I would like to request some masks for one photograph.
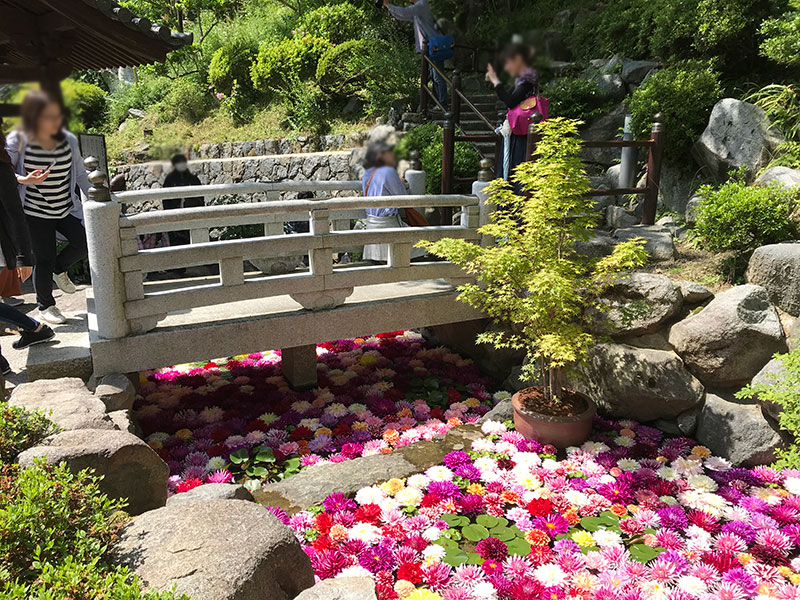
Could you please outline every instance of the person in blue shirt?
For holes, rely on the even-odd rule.
[[[434,18],[430,8],[428,0],[410,0],[411,4],[405,7],[393,5],[390,0],[383,0],[383,4],[395,19],[413,22],[416,51],[419,53],[423,52],[423,43],[433,37],[442,35],[436,26]],[[435,69],[431,68],[430,71],[434,86],[434,91],[439,102],[447,109],[448,105],[448,91],[447,84],[444,79]],[[444,72],[444,60],[432,59],[439,71]]]

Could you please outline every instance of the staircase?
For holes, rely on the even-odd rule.
[[[462,88],[463,93],[488,122],[496,127],[499,119],[499,112],[506,113],[496,95],[478,75],[463,75]],[[466,104],[462,102],[460,118],[456,124],[456,131],[458,135],[484,135],[492,133],[486,123],[477,116]],[[483,158],[494,158],[496,145],[492,142],[473,142],[473,144]],[[431,120],[444,127],[444,116],[439,106],[433,106],[430,111]]]

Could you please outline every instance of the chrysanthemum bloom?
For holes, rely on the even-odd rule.
[[[569,528],[569,522],[562,516],[558,514],[551,514],[545,517],[540,517],[534,520],[534,527],[543,531],[553,539],[556,535],[566,534]]]
[[[222,469],[214,472],[207,476],[206,483],[213,483],[228,484],[232,483],[234,479],[232,474],[228,470]]]
[[[489,537],[478,542],[474,550],[485,560],[492,560],[498,562],[503,561],[508,555],[508,548],[506,544],[497,538],[493,537]]]

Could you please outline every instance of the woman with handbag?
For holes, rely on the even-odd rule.
[[[367,197],[407,195],[407,191],[396,169],[397,160],[392,147],[382,142],[373,142],[367,149],[364,162],[365,171],[362,180],[363,195]],[[405,210],[392,207],[390,208],[367,208],[366,229],[380,229],[404,227],[409,227],[408,223],[401,217],[401,213],[411,213],[415,219],[420,217],[424,222],[424,218],[412,209]],[[388,262],[389,250],[388,244],[371,244],[364,246],[363,259],[367,261],[380,262]],[[418,248],[412,248],[412,259],[423,256],[425,251]]]
[[[523,44],[515,44],[507,45],[501,56],[505,72],[513,78],[515,83],[513,89],[509,90],[502,84],[492,64],[487,65],[486,80],[492,84],[499,99],[508,107],[508,118],[503,128],[510,130],[510,135],[505,139],[508,145],[507,154],[510,160],[505,175],[505,179],[510,179],[515,168],[526,160],[527,136],[531,115],[537,111],[547,118],[547,101],[539,95],[539,80],[537,72],[530,66],[534,55],[533,49]]]

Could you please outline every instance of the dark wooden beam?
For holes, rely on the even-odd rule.
[[[21,108],[19,104],[5,103],[0,105],[0,118],[14,117],[18,117],[20,114],[20,108]]]
[[[45,70],[39,67],[35,67],[8,65],[0,65],[0,83],[14,83],[35,81],[39,81],[45,74]]]

